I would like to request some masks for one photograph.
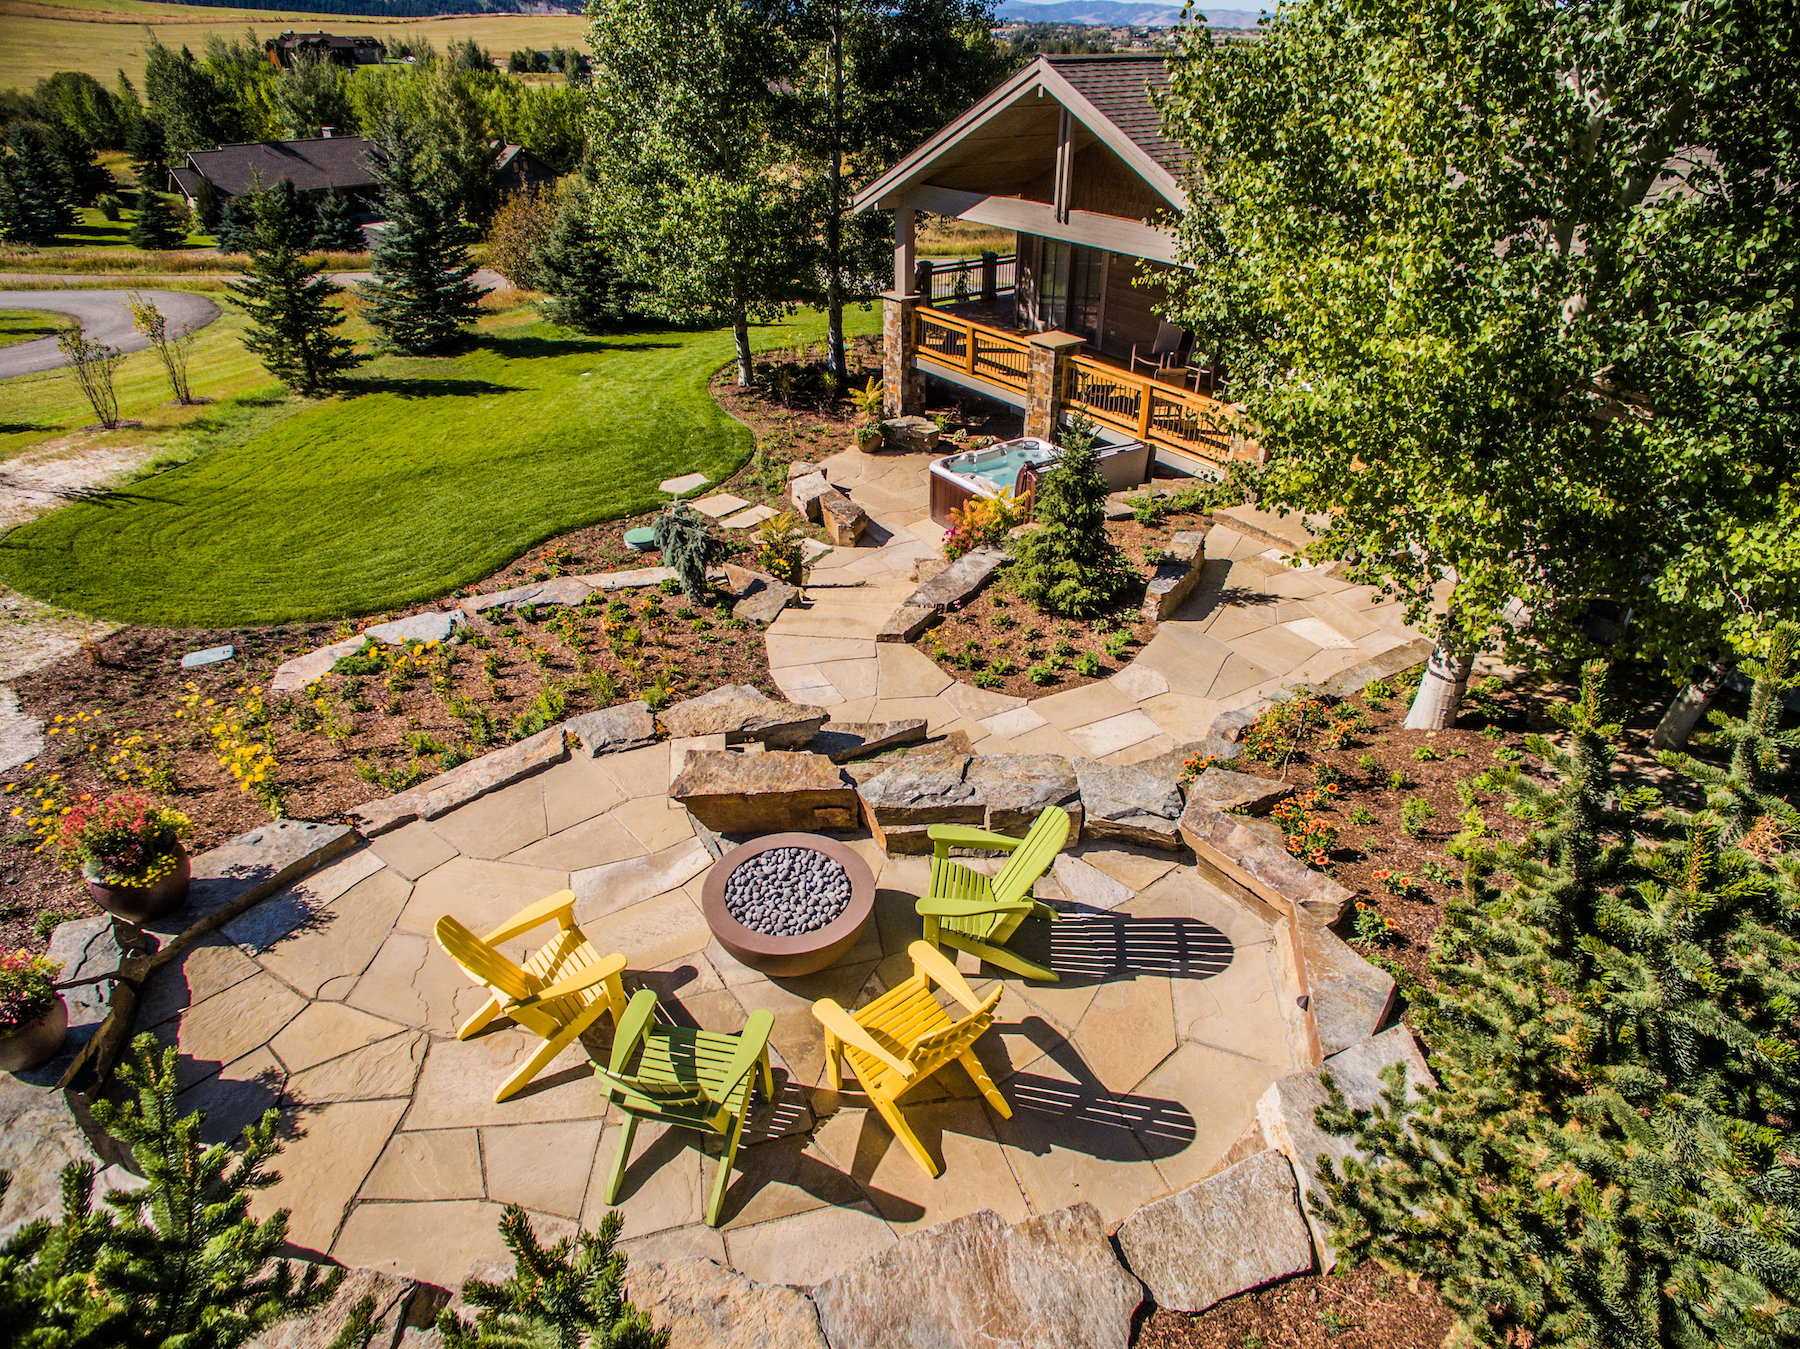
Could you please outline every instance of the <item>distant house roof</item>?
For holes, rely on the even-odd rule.
[[[300,140],[224,145],[215,150],[190,152],[186,165],[174,172],[185,192],[196,174],[206,178],[220,197],[238,196],[259,184],[269,187],[286,178],[301,192],[330,189],[349,190],[374,187],[376,182],[366,163],[364,138],[354,136],[335,136]]]
[[[1162,118],[1151,97],[1167,90],[1171,78],[1166,58],[1152,54],[1120,55],[1052,55],[1044,58],[1084,99],[1171,174],[1177,174],[1190,156],[1186,148],[1162,135]]]

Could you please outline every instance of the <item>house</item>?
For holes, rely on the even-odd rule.
[[[212,151],[191,151],[182,165],[170,171],[175,190],[182,192],[191,207],[197,206],[207,183],[219,205],[260,185],[269,186],[287,178],[302,195],[335,190],[353,199],[358,209],[377,210],[379,191],[367,159],[367,144],[362,137],[332,135],[329,128],[326,135],[312,139],[223,145]],[[495,143],[494,174],[502,194],[556,180],[555,170],[526,148]]]
[[[258,186],[269,187],[286,178],[303,195],[336,190],[367,206],[378,194],[375,179],[366,160],[366,143],[361,137],[327,135],[319,138],[285,141],[223,145],[212,151],[191,151],[182,165],[171,170],[171,177],[192,208],[197,205],[207,183],[219,205]]]
[[[292,69],[297,55],[302,53],[324,58],[337,66],[379,65],[386,60],[386,45],[373,36],[337,36],[321,32],[303,34],[287,31],[265,42],[265,49],[272,63],[279,68]]]
[[[1153,96],[1168,85],[1168,62],[1159,55],[1039,56],[906,156],[855,197],[854,209],[894,213],[894,281],[884,303],[884,383],[890,416],[919,411],[928,375],[1024,410],[1026,434],[1046,436],[1073,410],[1090,415],[1109,438],[1147,440],[1163,464],[1186,472],[1216,473],[1226,459],[1257,457],[1229,405],[1214,397],[1218,372],[1190,339],[1156,313],[1179,261],[1171,222],[1187,203],[1184,149],[1164,136]],[[1014,232],[1015,256],[944,268],[915,259],[915,231],[922,211]],[[944,273],[965,276],[945,304]]]

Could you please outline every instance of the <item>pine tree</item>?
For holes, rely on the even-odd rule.
[[[185,233],[180,227],[169,201],[161,194],[140,183],[137,196],[139,208],[129,237],[133,247],[146,251],[177,248],[185,241]]]
[[[710,589],[707,573],[709,567],[724,555],[724,544],[709,531],[706,521],[687,502],[677,500],[659,513],[652,525],[654,541],[666,565],[675,569],[684,593],[690,598],[698,600],[707,595]]]
[[[137,119],[128,138],[128,152],[136,179],[141,183],[160,184],[167,175],[168,146],[162,124],[153,116],[146,115]]]
[[[1602,668],[1585,670],[1581,699],[1565,712],[1566,745],[1530,742],[1557,780],[1548,790],[1514,778],[1517,809],[1536,826],[1522,845],[1488,844],[1471,855],[1467,898],[1445,917],[1424,979],[1405,982],[1439,1084],[1408,1106],[1402,1069],[1392,1069],[1385,1098],[1371,1111],[1348,1111],[1337,1093],[1320,1120],[1353,1136],[1369,1162],[1349,1161],[1324,1184],[1340,1247],[1433,1279],[1474,1343],[1624,1349],[1628,1346],[1772,1346],[1800,1335],[1800,1195],[1793,1183],[1788,1127],[1800,1102],[1800,1048],[1791,1013],[1800,1000],[1797,870],[1784,859],[1771,866],[1728,841],[1721,816],[1652,810],[1654,792],[1620,790],[1613,778],[1613,735],[1602,708]]]
[[[391,348],[410,354],[435,354],[452,346],[478,314],[480,292],[470,279],[475,268],[467,249],[472,233],[433,182],[418,138],[409,127],[394,118],[370,145],[370,168],[382,190],[384,210],[389,222],[376,239],[370,262],[375,279],[358,289],[366,303],[365,315]]]
[[[514,1272],[500,1284],[474,1279],[463,1284],[463,1301],[479,1310],[473,1324],[445,1309],[437,1323],[447,1349],[631,1349],[661,1349],[668,1344],[668,1333],[655,1331],[646,1316],[626,1300],[624,1289],[625,1256],[614,1248],[623,1222],[617,1210],[607,1213],[596,1231],[584,1231],[546,1247],[539,1241],[523,1208],[508,1204],[500,1221],[500,1232],[515,1262]]]
[[[535,280],[548,297],[540,306],[540,311],[551,323],[596,336],[616,326],[626,310],[624,286],[609,251],[605,248],[594,213],[593,195],[584,188],[566,191],[548,238],[535,254]]]
[[[39,128],[29,123],[16,122],[8,132],[4,154],[0,156],[0,235],[10,240],[38,244],[49,244],[73,221],[69,187]]]
[[[342,291],[313,269],[301,250],[307,231],[291,181],[283,179],[275,188],[254,193],[245,208],[252,222],[246,243],[250,261],[249,274],[233,288],[251,319],[243,338],[246,347],[261,358],[266,368],[293,391],[311,395],[334,387],[346,372],[365,359],[334,330],[344,322],[344,315],[329,302]]]
[[[1131,578],[1125,559],[1106,531],[1105,508],[1108,487],[1101,474],[1093,424],[1077,420],[1063,433],[1058,461],[1038,480],[1033,518],[1036,526],[1015,541],[1014,585],[1021,597],[1052,613],[1084,617],[1102,609],[1118,597]]]
[[[248,253],[254,224],[253,199],[248,196],[232,196],[217,208],[214,233],[217,246],[223,252],[235,254]]]
[[[354,218],[350,199],[335,189],[331,189],[318,198],[315,208],[312,247],[329,251],[358,252],[367,250],[367,244],[361,228]]]

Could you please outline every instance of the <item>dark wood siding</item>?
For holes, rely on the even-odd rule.
[[[1126,255],[1113,254],[1108,267],[1102,327],[1102,349],[1105,354],[1123,359],[1130,355],[1134,344],[1147,348],[1155,340],[1160,320],[1154,309],[1168,297],[1167,285],[1151,277],[1173,270],[1160,264],[1146,263]],[[1142,275],[1147,268],[1152,275]]]

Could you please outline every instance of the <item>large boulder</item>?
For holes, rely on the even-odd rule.
[[[1165,547],[1147,587],[1141,611],[1143,618],[1154,621],[1167,620],[1194,591],[1201,577],[1205,535],[1202,531],[1180,531],[1173,535]]]
[[[1327,927],[1310,917],[1300,918],[1299,933],[1311,993],[1310,1006],[1323,1055],[1330,1056],[1366,1040],[1380,1029],[1391,1011],[1397,990],[1393,976],[1362,956]]]
[[[1252,815],[1266,814],[1276,803],[1294,794],[1294,787],[1290,784],[1215,766],[1205,769],[1189,786],[1186,798],[1191,802],[1198,801],[1222,811]]]
[[[867,1261],[812,1289],[819,1320],[833,1349],[1081,1349],[1127,1349],[1133,1317],[1144,1297],[1141,1285],[1118,1263],[1097,1209],[1084,1202],[1009,1226],[993,1210],[983,1210],[903,1237]]]
[[[725,750],[693,750],[672,785],[669,793],[709,829],[722,834],[751,834],[852,829],[858,823],[857,791],[849,778],[826,757],[802,752],[777,751],[749,754]]]
[[[483,796],[536,773],[568,757],[563,724],[558,724],[530,737],[460,765],[403,792],[352,808],[349,813],[366,839],[419,819],[434,819]]]
[[[911,718],[873,723],[828,721],[808,747],[814,752],[825,754],[837,763],[844,763],[902,746],[919,743],[927,737],[928,724],[925,718]]]
[[[858,542],[868,526],[868,517],[865,509],[838,490],[820,497],[821,520],[827,540],[835,547],[854,547]]]
[[[1270,1085],[1257,1103],[1258,1121],[1266,1138],[1288,1158],[1298,1180],[1302,1209],[1318,1253],[1320,1268],[1328,1274],[1336,1264],[1337,1254],[1331,1243],[1331,1227],[1318,1217],[1311,1203],[1326,1161],[1340,1168],[1347,1158],[1364,1156],[1350,1137],[1327,1132],[1316,1123],[1316,1111],[1329,1100],[1322,1081],[1328,1074],[1352,1108],[1369,1109],[1385,1091],[1381,1073],[1393,1064],[1405,1065],[1409,1100],[1436,1084],[1412,1035],[1404,1026],[1397,1026],[1328,1058],[1322,1067],[1289,1074]]]
[[[652,1261],[632,1262],[626,1271],[627,1291],[634,1305],[648,1314],[655,1327],[669,1334],[669,1349],[828,1349],[814,1306],[805,1293],[790,1287],[761,1283],[708,1259],[689,1255],[666,1262]]]
[[[347,1270],[333,1298],[319,1309],[275,1325],[248,1341],[245,1349],[330,1349],[344,1330],[357,1306],[366,1297],[372,1301],[372,1332],[367,1349],[395,1349],[408,1329],[425,1329],[450,1297],[447,1291],[400,1276],[371,1269],[355,1268]]]
[[[936,453],[941,433],[937,425],[925,417],[913,415],[883,420],[879,423],[883,448],[891,451],[911,453]]]
[[[1346,912],[1354,894],[1335,880],[1306,866],[1287,852],[1282,833],[1272,821],[1228,813],[1191,795],[1180,821],[1180,832],[1204,869],[1216,872],[1284,912],[1291,906],[1319,923],[1335,923]]]
[[[1312,1240],[1300,1209],[1293,1169],[1279,1150],[1268,1149],[1136,1211],[1119,1229],[1116,1237],[1128,1267],[1148,1288],[1160,1309],[1197,1313],[1224,1299],[1313,1268]]]
[[[789,485],[790,498],[795,511],[808,521],[815,523],[820,522],[822,511],[822,501],[826,496],[837,493],[837,489],[829,483],[822,472],[793,479]]]
[[[672,705],[660,714],[660,722],[672,738],[690,738],[723,733],[727,744],[761,743],[772,749],[794,749],[808,744],[829,716],[824,709],[775,700],[750,685],[724,685],[698,697]]]
[[[576,716],[566,723],[566,729],[575,736],[583,751],[591,758],[654,744],[658,737],[655,719],[646,702],[640,698]]]
[[[858,787],[866,822],[879,845],[890,855],[931,852],[927,829],[935,823],[983,824],[986,805],[975,786],[965,780],[971,757],[965,753],[926,752],[908,754]]]
[[[1179,767],[1150,770],[1141,765],[1121,766],[1085,758],[1073,761],[1085,814],[1085,831],[1089,840],[1115,839],[1176,852],[1182,846],[1178,827],[1184,804],[1179,785]]]
[[[877,634],[876,641],[910,641],[930,626],[949,608],[978,593],[1007,558],[999,549],[982,548],[971,551],[928,578],[897,608]]]
[[[981,755],[971,760],[964,778],[985,804],[984,827],[1000,833],[1024,833],[1047,806],[1063,806],[1071,818],[1071,839],[1079,835],[1084,814],[1075,771],[1067,757],[1050,754]]]
[[[732,607],[732,617],[764,627],[773,622],[778,615],[797,600],[800,594],[799,588],[771,577],[759,577],[751,581],[739,594]]]

